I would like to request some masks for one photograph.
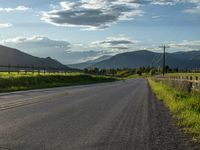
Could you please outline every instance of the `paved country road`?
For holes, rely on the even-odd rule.
[[[156,100],[149,87],[146,79],[136,79],[132,80],[81,86],[67,87],[50,89],[26,91],[20,92],[0,94],[0,150],[191,150],[199,148],[192,144],[191,138],[181,133],[176,126],[169,113],[162,103]]]

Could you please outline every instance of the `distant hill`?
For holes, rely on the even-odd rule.
[[[136,51],[123,53],[116,55],[106,60],[95,63],[93,66],[103,69],[103,68],[107,69],[112,68],[135,68],[151,66],[152,64],[152,62],[155,67],[162,66],[162,53],[157,53],[149,51],[143,50],[139,50],[141,51]],[[166,56],[166,65],[170,66],[171,68],[190,69],[200,68],[200,51],[192,51],[188,52],[183,52],[167,53]]]
[[[34,56],[27,54],[16,49],[11,48],[3,46],[0,45],[0,65],[11,65],[11,66],[15,65],[26,66],[24,65],[38,67],[55,68],[61,68],[70,69],[70,68],[62,64],[56,60],[53,59],[49,57],[45,58],[34,57]]]
[[[73,64],[67,65],[70,67],[79,69],[90,68],[88,67],[92,66],[97,63],[108,59],[112,57],[113,56],[108,55],[104,55],[104,56],[97,58],[97,59],[84,62],[83,63]]]

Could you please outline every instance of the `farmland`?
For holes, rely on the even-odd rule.
[[[1,72],[0,75],[0,92],[16,91],[23,90],[35,89],[44,88],[56,87],[74,85],[88,84],[95,83],[106,82],[115,81],[116,79],[114,78],[102,76],[98,76],[85,74],[77,72],[73,73],[41,73],[23,72],[19,72],[21,73],[15,72],[8,73],[6,72]]]

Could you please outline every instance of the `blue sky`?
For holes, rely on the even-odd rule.
[[[200,0],[114,0],[76,0],[71,1],[47,0],[0,0],[0,44],[16,48],[36,56],[45,57],[53,57],[66,64],[75,63],[97,58],[104,55],[112,55],[123,52],[146,49],[154,51],[161,51],[157,46],[164,44],[170,45],[169,52],[179,51],[200,50]]]

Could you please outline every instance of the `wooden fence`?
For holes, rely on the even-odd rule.
[[[166,82],[173,86],[173,87],[189,91],[195,91],[200,92],[200,77],[196,76],[175,76],[173,77],[154,77],[153,79],[157,81],[164,82]]]
[[[32,72],[33,74],[36,73],[61,73],[74,72],[75,70],[67,68],[66,66],[66,68],[50,67],[39,67],[24,65],[18,65],[14,66],[13,64],[13,66],[9,65],[0,65],[0,72],[7,72],[9,73],[14,72],[18,72],[16,73],[24,72],[25,74],[29,72]]]

